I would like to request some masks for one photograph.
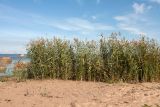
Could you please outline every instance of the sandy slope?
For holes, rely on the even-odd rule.
[[[140,107],[145,104],[152,105],[156,107],[155,105],[158,104],[160,105],[160,83],[154,83],[132,84],[124,84],[120,83],[116,84],[111,84],[101,83],[73,81],[53,80],[46,80],[40,81],[30,80],[32,81],[27,80],[29,81],[17,83],[12,81],[6,82],[0,82],[0,107]]]

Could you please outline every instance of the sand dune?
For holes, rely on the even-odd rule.
[[[120,83],[114,84],[100,83],[88,82],[72,81],[54,80],[42,80],[44,81],[36,80],[38,81],[32,80],[28,80],[25,82],[19,82],[19,83],[12,81],[4,82],[0,82],[0,107],[141,107],[145,104],[150,105],[153,107],[159,104],[160,106],[160,83],[153,83],[131,84]]]

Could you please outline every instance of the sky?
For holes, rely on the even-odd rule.
[[[63,39],[67,39],[71,40],[75,38],[91,40],[97,40],[100,38],[99,35],[102,34],[107,37],[113,32],[120,32],[125,38],[130,39],[137,39],[141,34],[145,35],[150,38],[155,38],[153,39],[159,40],[160,34],[160,0],[0,0],[0,54],[13,53],[26,53],[26,47],[30,40],[34,40],[34,39],[42,37],[47,38],[52,38],[55,36]]]

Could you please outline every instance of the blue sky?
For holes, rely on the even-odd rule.
[[[103,33],[106,37],[112,32],[121,32],[123,36],[124,36],[128,39],[134,39],[138,38],[139,34],[144,34],[148,37],[153,38],[159,40],[160,30],[160,0],[0,0],[0,53],[25,53],[26,44],[31,40],[40,37],[52,38],[54,36],[67,39],[71,39],[75,37],[82,39],[94,39],[94,40],[98,39],[100,34]]]

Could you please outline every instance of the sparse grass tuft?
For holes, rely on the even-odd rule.
[[[150,106],[146,104],[145,104],[141,107],[153,107],[151,106]]]

